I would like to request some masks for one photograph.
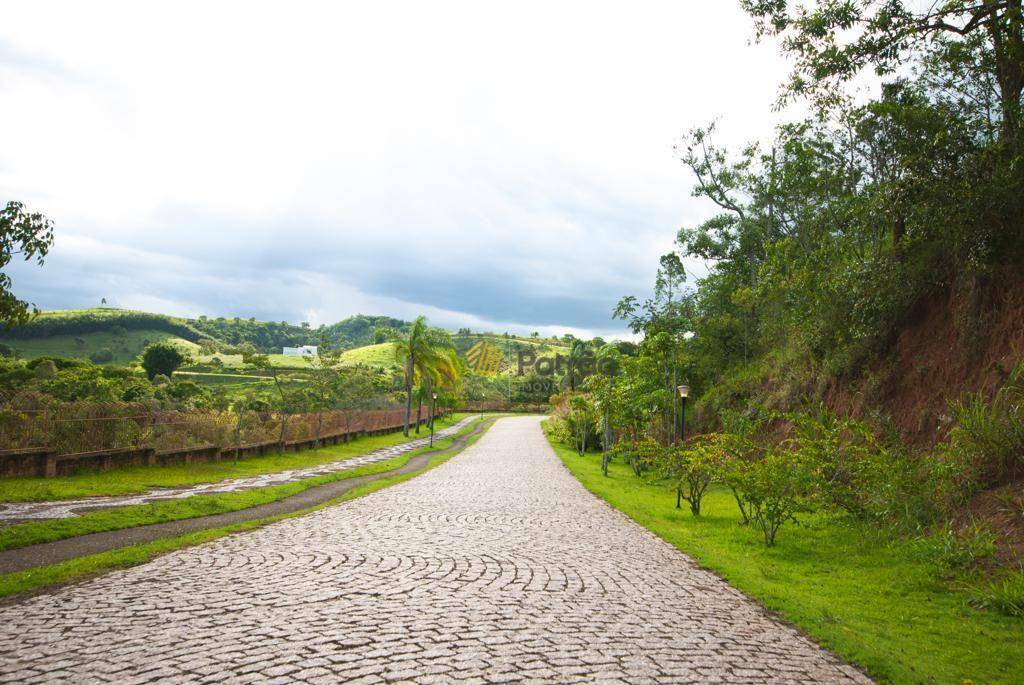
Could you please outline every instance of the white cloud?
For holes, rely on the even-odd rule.
[[[609,313],[620,295],[648,288],[660,254],[670,249],[678,225],[700,219],[709,210],[688,195],[689,180],[671,151],[681,132],[718,116],[733,140],[763,137],[775,121],[770,109],[785,69],[770,46],[749,46],[750,23],[734,3],[518,3],[513,6],[459,3],[176,3],[172,9],[140,3],[63,3],[8,6],[0,33],[0,99],[0,130],[6,132],[0,164],[0,197],[16,197],[52,215],[62,236],[43,272],[16,268],[22,294],[48,307],[76,305],[115,284],[122,300],[194,311],[295,320],[373,312],[407,317],[421,311],[482,328],[615,330]]]

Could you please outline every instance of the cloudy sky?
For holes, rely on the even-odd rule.
[[[17,264],[11,270],[17,294],[47,309],[109,304],[169,313],[328,323],[358,312],[410,318],[423,312],[437,325],[496,330],[616,334],[623,327],[609,316],[619,296],[648,293],[659,256],[670,249],[677,227],[705,218],[712,209],[689,196],[690,180],[671,150],[682,132],[718,117],[727,140],[762,139],[779,119],[770,109],[786,68],[771,45],[750,45],[751,25],[733,0],[675,0],[670,2],[366,3],[122,3],[7,2],[0,12],[0,201],[18,199],[53,218],[58,238],[44,268]]]

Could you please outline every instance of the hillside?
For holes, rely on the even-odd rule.
[[[44,356],[91,359],[99,363],[125,365],[133,362],[150,342],[169,340],[188,350],[196,365],[235,369],[243,367],[241,346],[250,345],[269,356],[271,363],[278,368],[300,370],[309,366],[304,358],[280,354],[281,348],[287,346],[318,345],[325,337],[333,347],[344,350],[343,363],[397,368],[390,345],[375,342],[379,330],[402,332],[410,323],[392,317],[356,315],[333,324],[316,328],[284,322],[269,322],[233,317],[187,319],[160,314],[110,308],[44,311],[30,323],[0,334],[0,342],[15,350],[23,358],[29,359]],[[505,375],[516,373],[519,349],[530,350],[537,357],[564,354],[568,348],[564,341],[493,333],[470,333],[464,329],[452,337],[461,356],[480,341],[486,341],[502,352],[501,373]]]
[[[324,337],[334,346],[344,350],[374,344],[374,333],[378,327],[402,331],[409,323],[391,317],[356,315],[331,325],[313,329],[307,324],[296,325],[285,322],[266,322],[253,319],[202,317],[190,319],[159,314],[103,307],[99,308],[43,312],[31,322],[0,334],[0,341],[19,351],[21,355],[29,358],[44,355],[87,358],[91,354],[109,347],[114,353],[114,361],[120,363],[133,359],[148,342],[170,338],[197,344],[208,341],[207,346],[233,347],[248,344],[265,353],[279,353],[284,346],[318,345]]]

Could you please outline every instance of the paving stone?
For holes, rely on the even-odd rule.
[[[532,416],[501,419],[473,446],[445,464],[411,480],[343,504],[177,552],[55,592],[0,607],[0,682],[144,682],[158,678],[197,682],[514,682],[697,682],[864,683],[868,680],[668,545],[588,493],[560,464]]]

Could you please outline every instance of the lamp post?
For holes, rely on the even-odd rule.
[[[434,436],[434,425],[435,409],[437,397],[437,393],[432,391],[431,399],[431,403],[430,430],[430,445],[432,448]]]
[[[681,399],[681,408],[679,436],[679,441],[682,442],[685,437],[685,410],[686,402],[689,392],[689,386],[684,384],[677,387],[678,394]]]

